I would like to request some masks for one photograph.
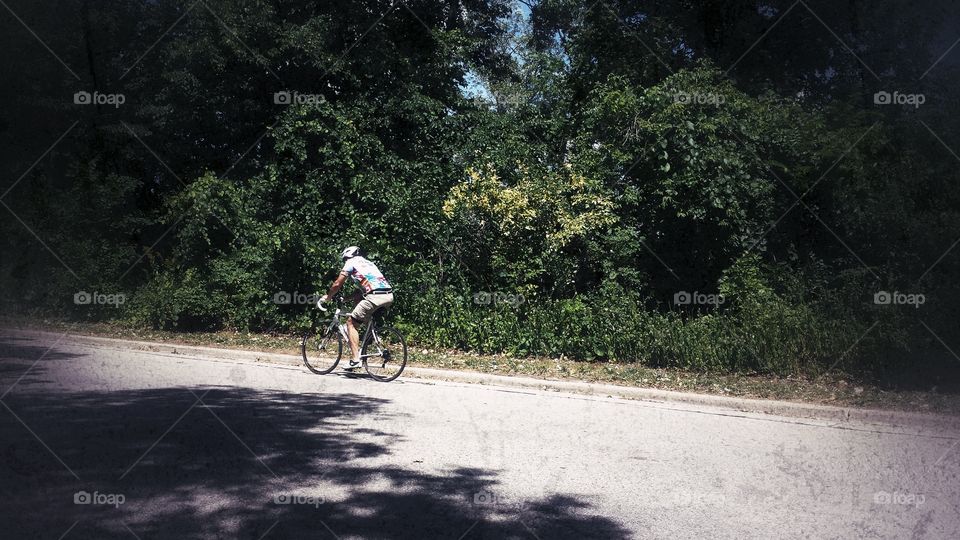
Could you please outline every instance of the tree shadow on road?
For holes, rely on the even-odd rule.
[[[36,341],[28,338],[5,335],[0,335],[0,396],[4,395],[15,384],[26,384],[42,382],[39,376],[41,370],[34,369],[36,363],[49,361],[68,360],[78,358],[84,355],[57,349],[52,345],[35,345]]]
[[[0,335],[0,360],[4,361],[1,365],[6,365],[12,362],[32,362],[40,359],[47,360],[65,360],[79,357],[83,355],[60,350],[51,345],[40,344],[36,346],[37,341],[30,339],[4,335]]]
[[[613,519],[592,514],[589,502],[568,495],[551,493],[535,500],[515,501],[498,496],[496,472],[476,468],[428,466],[391,452],[404,435],[379,431],[376,418],[392,415],[388,400],[351,394],[289,393],[238,387],[206,387],[82,392],[19,388],[4,398],[0,411],[0,492],[5,502],[0,513],[0,530],[13,538],[111,538],[438,538],[625,538],[630,534]]]

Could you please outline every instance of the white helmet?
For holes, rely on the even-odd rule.
[[[345,261],[360,254],[360,248],[357,246],[349,246],[343,250],[342,255],[342,259]]]

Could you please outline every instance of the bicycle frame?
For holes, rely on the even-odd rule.
[[[339,305],[338,305],[329,324],[325,330],[324,335],[328,335],[335,326],[342,339],[349,345],[349,336],[345,327],[345,323],[341,322],[341,319],[345,319],[350,316],[350,312],[344,312]],[[373,354],[360,355],[361,360],[372,357],[378,357],[383,356],[383,350],[380,345],[380,340],[375,328],[375,322],[372,315],[370,322],[366,324],[365,330],[362,336],[359,335],[358,346],[362,346],[372,333],[373,341],[371,342],[377,346],[377,353]]]
[[[335,295],[333,308],[328,308],[318,302],[317,307],[324,315],[312,313],[310,330],[303,334],[300,343],[301,354],[306,367],[312,372],[319,375],[325,375],[333,371],[343,358],[343,341],[349,341],[347,326],[353,326],[352,322],[344,320],[351,314],[343,306],[343,298]],[[361,349],[358,353],[360,363],[374,381],[389,382],[395,380],[403,371],[408,359],[407,348],[403,337],[397,330],[383,324],[383,317],[390,307],[384,307],[376,311],[366,324],[359,344]],[[347,370],[356,368],[357,364],[352,362]],[[334,337],[338,340],[335,347],[331,347]]]

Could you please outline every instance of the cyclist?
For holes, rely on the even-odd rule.
[[[375,264],[361,255],[360,248],[356,246],[350,246],[343,250],[341,255],[344,265],[339,275],[325,295],[321,296],[318,302],[318,306],[326,302],[340,290],[348,276],[357,282],[361,290],[350,299],[357,302],[346,323],[352,357],[346,369],[355,369],[361,366],[360,358],[358,326],[368,321],[375,312],[392,305],[394,298],[390,284]]]

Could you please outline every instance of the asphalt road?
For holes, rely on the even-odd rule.
[[[685,405],[593,397],[401,378],[389,385],[346,375],[315,376],[303,368],[121,350],[18,335],[0,335],[0,538],[536,538],[960,538],[960,434],[936,429],[792,419]]]

